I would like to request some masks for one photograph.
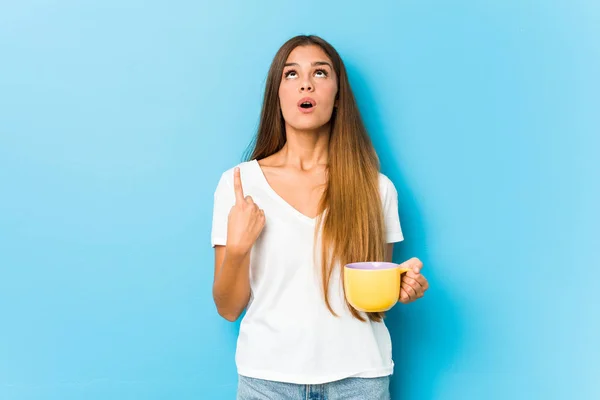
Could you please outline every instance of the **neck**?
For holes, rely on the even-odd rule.
[[[315,167],[322,166],[326,166],[328,162],[328,153],[330,133],[330,125],[327,124],[320,128],[313,130],[298,130],[286,124],[286,143],[280,152],[281,159],[282,163],[305,170],[309,170]]]

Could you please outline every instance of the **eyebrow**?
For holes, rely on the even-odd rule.
[[[324,61],[317,61],[310,64],[313,66],[321,66],[326,65],[333,69],[332,65],[328,62]],[[297,63],[286,63],[284,66],[284,67],[293,66],[301,66]]]

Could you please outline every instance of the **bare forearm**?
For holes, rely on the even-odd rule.
[[[213,297],[219,314],[229,321],[235,321],[241,314],[248,303],[250,295],[249,272],[249,268],[250,254],[238,254],[227,252],[226,253],[213,285]]]
[[[229,321],[235,321],[240,315],[248,304],[251,292],[249,278],[250,251],[265,225],[265,218],[264,211],[255,204],[251,196],[244,196],[241,180],[240,167],[235,167],[234,172],[234,185],[235,203],[228,214],[227,223],[227,245],[215,248],[215,277],[213,287],[213,297],[219,314]]]

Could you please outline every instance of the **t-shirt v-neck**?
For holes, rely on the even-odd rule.
[[[257,173],[257,180],[262,182],[264,184],[266,192],[267,192],[277,201],[281,202],[282,206],[289,208],[291,212],[295,213],[300,219],[312,224],[316,222],[318,216],[312,218],[301,212],[287,201],[280,195],[275,191],[268,181],[258,161],[256,159],[249,162],[255,166]]]

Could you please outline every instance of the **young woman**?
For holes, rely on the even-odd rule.
[[[352,308],[345,299],[342,281],[343,264],[360,261],[391,261],[394,242],[403,240],[397,207],[397,192],[392,182],[380,172],[378,159],[362,121],[340,56],[330,44],[317,36],[297,36],[286,42],[278,51],[269,70],[259,128],[249,160],[223,173],[214,194],[212,241],[215,252],[214,300],[219,314],[233,322],[246,310],[240,329],[237,345],[236,362],[239,375],[238,399],[361,399],[389,399],[389,377],[393,371],[390,336],[381,313],[363,313]],[[403,265],[413,268],[402,277],[400,303],[408,303],[422,297],[429,284],[420,271],[422,263],[414,257]]]

